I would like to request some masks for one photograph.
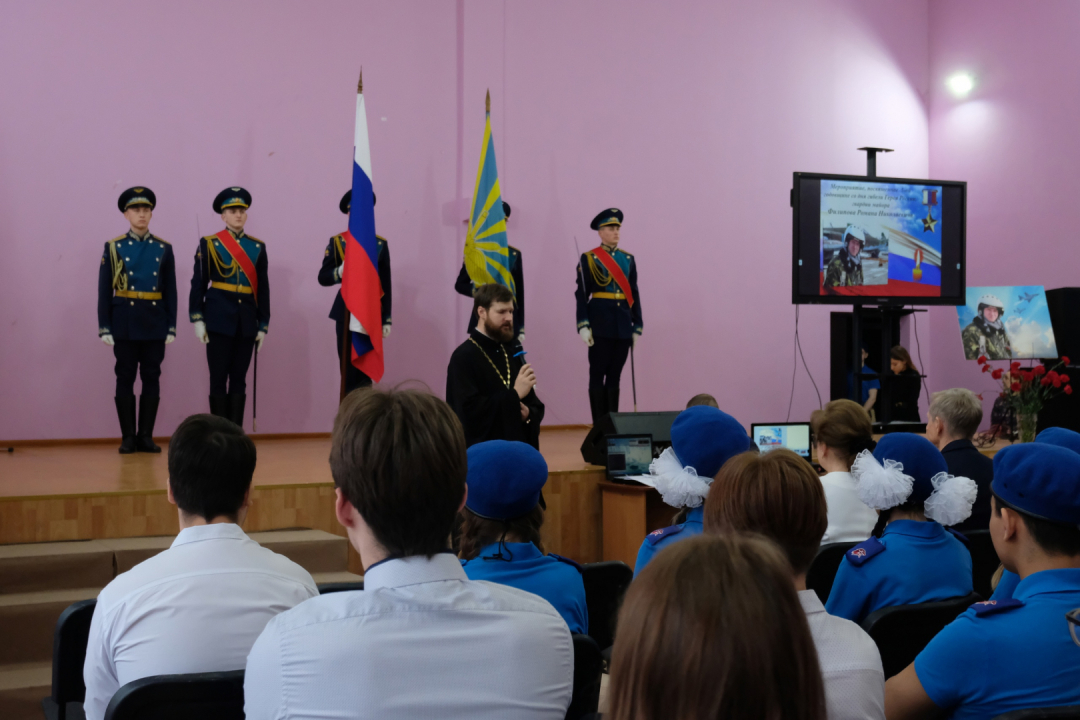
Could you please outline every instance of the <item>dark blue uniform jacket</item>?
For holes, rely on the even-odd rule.
[[[260,331],[267,332],[270,317],[269,286],[267,276],[267,256],[265,242],[242,233],[237,240],[256,266],[258,297],[253,294],[251,283],[218,238],[212,235],[201,238],[195,258],[189,301],[189,314],[191,322],[204,321],[208,331],[231,336],[254,337]]]
[[[612,255],[628,280],[635,302],[631,309],[621,289],[591,250],[581,256],[577,270],[577,288],[575,293],[577,305],[577,328],[590,327],[594,337],[616,339],[630,339],[633,334],[642,332],[643,326],[640,295],[638,291],[636,263],[633,256],[618,248]]]
[[[144,341],[165,340],[168,334],[176,334],[177,298],[174,255],[170,244],[150,233],[142,241],[130,232],[106,242],[99,270],[98,297],[99,335],[111,334],[116,340]]]
[[[392,290],[390,260],[387,240],[376,235],[378,251],[378,272],[383,294],[381,301],[381,313],[382,325],[392,325],[391,309],[392,305]],[[341,280],[336,271],[344,263],[344,241],[342,235],[337,235],[331,238],[324,253],[324,258],[318,277],[320,285],[328,287],[341,284]],[[343,320],[346,308],[339,289],[335,297],[329,317],[337,321]]]

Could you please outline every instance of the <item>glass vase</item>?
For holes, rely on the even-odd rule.
[[[1028,413],[1017,413],[1017,423],[1019,442],[1023,443],[1034,442],[1037,432],[1037,412],[1032,412]]]

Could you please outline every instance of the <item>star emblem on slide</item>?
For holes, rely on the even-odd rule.
[[[940,221],[939,220],[935,220],[929,212],[928,213],[927,217],[922,220],[924,227],[924,232],[934,232],[936,224]]]

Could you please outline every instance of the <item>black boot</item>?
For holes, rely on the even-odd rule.
[[[603,416],[607,414],[607,396],[605,391],[602,387],[601,389],[589,389],[589,396],[593,425],[598,426]]]
[[[246,395],[242,394],[231,394],[227,396],[229,401],[229,409],[228,418],[242,428],[244,421],[244,414],[246,399]]]
[[[155,444],[152,438],[160,397],[141,395],[139,400],[138,429],[136,444],[139,452],[160,453],[162,449]]]
[[[229,419],[229,411],[228,396],[224,395],[209,395],[210,414]]]
[[[122,443],[119,449],[120,454],[131,454],[137,451],[136,438],[136,398],[133,396],[115,397],[115,403],[122,435]]]
[[[607,402],[606,406],[609,413],[614,413],[619,412],[619,402],[620,388],[606,388]]]

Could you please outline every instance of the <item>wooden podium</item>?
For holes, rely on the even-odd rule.
[[[634,568],[638,551],[646,535],[651,531],[669,526],[677,510],[665,504],[657,490],[649,486],[617,483],[606,481],[600,482],[602,509],[602,555],[604,560],[619,560]]]

